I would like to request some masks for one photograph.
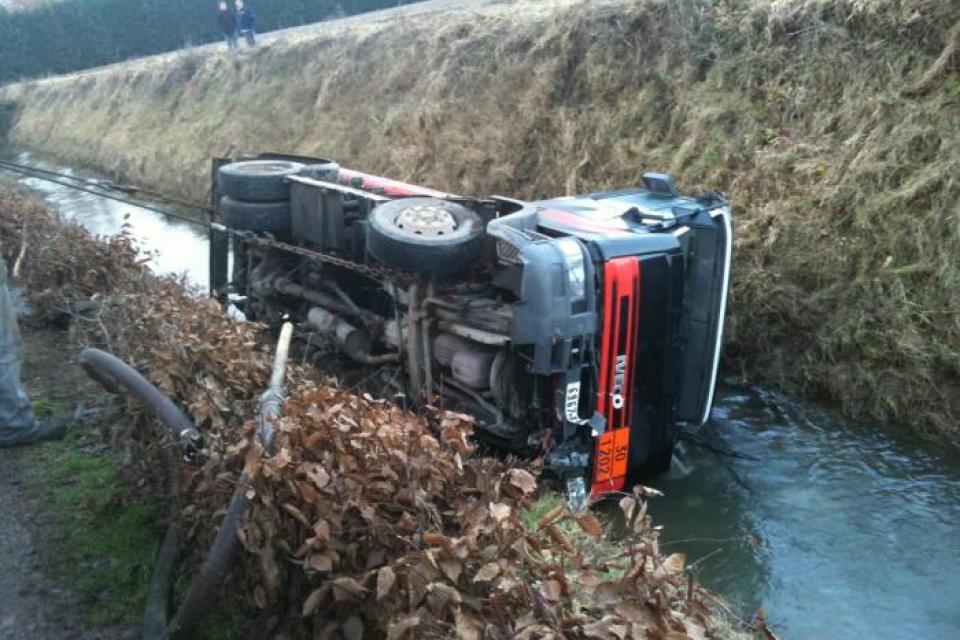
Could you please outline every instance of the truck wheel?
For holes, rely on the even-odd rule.
[[[468,267],[481,253],[484,241],[482,220],[477,214],[462,205],[436,198],[411,197],[389,201],[374,208],[369,215],[366,236],[366,247],[371,256],[388,266],[420,273],[449,273]]]
[[[273,202],[290,199],[289,186],[285,180],[287,176],[295,175],[303,169],[304,165],[300,163],[277,160],[255,160],[228,164],[221,167],[218,172],[218,183],[221,193],[239,201],[256,202]]]
[[[274,234],[287,233],[291,227],[291,207],[289,201],[269,202],[244,202],[236,200],[228,196],[223,196],[220,201],[220,212],[223,216],[224,223],[228,228],[254,232],[266,232]]]

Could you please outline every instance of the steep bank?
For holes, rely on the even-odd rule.
[[[336,157],[346,164],[464,192],[506,192],[523,197],[633,184],[646,167],[672,171],[686,189],[707,186],[728,192],[739,210],[733,322],[729,352],[736,368],[793,390],[836,399],[849,414],[911,423],[923,431],[956,435],[960,421],[960,184],[960,80],[957,73],[960,5],[926,0],[728,2],[645,0],[551,1],[484,5],[480,9],[401,19],[321,25],[280,36],[268,47],[236,57],[190,52],[6,88],[1,95],[21,105],[10,134],[12,141],[113,171],[130,180],[203,199],[210,157],[228,150],[280,150]]]

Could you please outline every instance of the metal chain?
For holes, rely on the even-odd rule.
[[[211,228],[231,235],[251,244],[259,245],[298,255],[321,262],[356,272],[376,280],[390,280],[396,282],[409,282],[415,279],[411,274],[391,268],[368,265],[359,263],[332,255],[281,242],[274,239],[259,235],[246,231],[236,231],[217,223],[212,223]]]
[[[54,172],[0,160],[0,168],[63,186],[152,211],[193,224],[215,230],[241,239],[249,243],[272,248],[301,256],[356,272],[378,281],[385,279],[407,284],[415,279],[413,275],[399,270],[383,267],[379,267],[358,263],[335,256],[284,243],[264,236],[260,236],[248,231],[237,231],[215,222],[209,223],[139,202],[102,192],[110,186],[99,184],[95,185],[96,189],[66,182],[50,177],[45,177],[41,174],[54,175],[72,180],[88,182],[88,180]],[[209,208],[197,209],[209,213]],[[163,198],[175,202],[174,198]]]

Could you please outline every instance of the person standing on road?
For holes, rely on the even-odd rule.
[[[237,21],[235,13],[229,7],[226,1],[220,1],[218,7],[217,23],[226,40],[228,50],[233,50],[237,48]]]
[[[62,421],[55,419],[37,421],[34,415],[29,397],[23,388],[20,376],[20,336],[15,312],[7,286],[7,271],[5,261],[0,256],[0,448],[6,448],[62,438],[66,430],[66,426]]]
[[[249,8],[245,7],[243,0],[236,0],[235,3],[237,19],[240,34],[244,36],[248,46],[253,47],[256,45],[255,36],[255,17],[253,13]]]

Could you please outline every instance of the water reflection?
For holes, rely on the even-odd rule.
[[[75,221],[95,235],[114,235],[126,224],[142,249],[156,254],[150,265],[155,272],[185,274],[190,283],[206,288],[208,284],[208,242],[206,232],[193,225],[149,210],[115,201],[44,180],[24,177],[18,182],[43,195],[47,203],[65,219]],[[83,177],[95,177],[63,167],[25,151],[17,155],[16,162],[47,170]]]

